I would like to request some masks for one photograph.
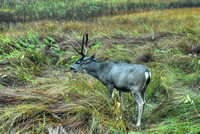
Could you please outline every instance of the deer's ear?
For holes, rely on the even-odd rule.
[[[90,61],[92,61],[95,57],[95,53],[94,55],[90,57]]]

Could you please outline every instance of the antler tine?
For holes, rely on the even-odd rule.
[[[88,33],[85,33],[86,37],[86,44],[85,42],[86,49],[84,46],[85,52],[84,56],[85,55],[86,56],[88,52],[88,46],[87,48],[88,38]]]
[[[72,42],[71,44],[76,51],[81,55],[84,56],[83,53],[79,52],[78,50]]]
[[[86,45],[87,47],[88,39],[88,33],[85,33],[86,37]]]
[[[84,41],[85,35],[83,35],[82,43],[81,48],[81,52],[84,56],[83,51],[84,45]]]
[[[88,52],[88,48],[85,47],[87,47],[88,39],[88,33],[85,33],[83,36],[82,44],[79,43],[81,42],[76,41],[81,45],[81,52],[78,51],[78,50],[73,43],[71,43],[74,49],[81,55],[82,55],[82,59],[86,56]],[[84,48],[85,39],[85,35],[86,37],[86,43]],[[85,54],[83,53],[83,49],[85,49]]]

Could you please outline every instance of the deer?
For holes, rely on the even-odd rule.
[[[123,98],[122,92],[131,92],[132,97],[134,98],[138,105],[138,117],[136,127],[140,127],[141,125],[141,121],[144,109],[146,102],[145,98],[145,94],[147,87],[150,82],[151,78],[151,72],[145,66],[138,64],[130,64],[122,62],[116,61],[111,61],[100,63],[97,62],[98,59],[95,58],[95,54],[90,57],[86,57],[86,56],[88,52],[88,45],[87,47],[88,39],[88,33],[84,33],[82,41],[82,44],[78,43],[81,45],[81,51],[79,51],[73,43],[70,44],[74,47],[73,48],[82,56],[69,68],[75,72],[84,71],[98,80],[105,86],[106,86],[109,99],[111,99],[113,90],[114,88],[118,90],[119,92],[119,96],[121,104],[123,107],[122,96]]]

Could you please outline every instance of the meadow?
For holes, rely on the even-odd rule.
[[[200,40],[200,8],[193,8],[198,6],[198,1],[187,1],[171,0],[165,3],[163,1],[155,0],[150,3],[146,0],[140,1],[129,1],[125,0],[117,1],[89,1],[85,3],[81,0],[73,2],[71,6],[66,6],[67,0],[53,1],[49,2],[32,0],[16,4],[15,2],[11,3],[4,2],[0,9],[0,15],[9,16],[7,20],[1,20],[0,41],[0,133],[4,134],[11,133],[64,133],[112,133],[110,134],[126,133],[200,133]],[[84,73],[75,73],[68,68],[79,59],[80,55],[76,53],[71,45],[72,41],[78,48],[77,42],[81,42],[82,36],[86,31],[89,35],[89,49],[88,56],[95,54],[99,62],[105,62],[110,60],[136,64],[141,64],[149,68],[152,74],[152,79],[147,89],[146,96],[147,103],[145,107],[141,128],[135,127],[137,119],[137,106],[130,93],[125,93],[123,101],[125,107],[125,111],[119,107],[119,99],[118,92],[115,90],[110,101],[108,98],[106,89],[99,81]],[[51,17],[45,15],[50,8],[55,10],[49,10],[54,12]],[[80,15],[80,10],[83,5],[86,9],[82,13],[87,15]],[[22,7],[29,2],[30,7],[23,10]],[[127,7],[131,3],[135,4],[137,8]],[[193,5],[192,8],[185,8],[185,5]],[[70,11],[67,16],[65,10]],[[70,18],[70,12],[74,17]],[[103,6],[107,10],[102,10]]]

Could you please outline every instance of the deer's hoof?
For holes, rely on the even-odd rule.
[[[137,123],[136,126],[137,127],[139,128],[141,125],[140,123]]]

